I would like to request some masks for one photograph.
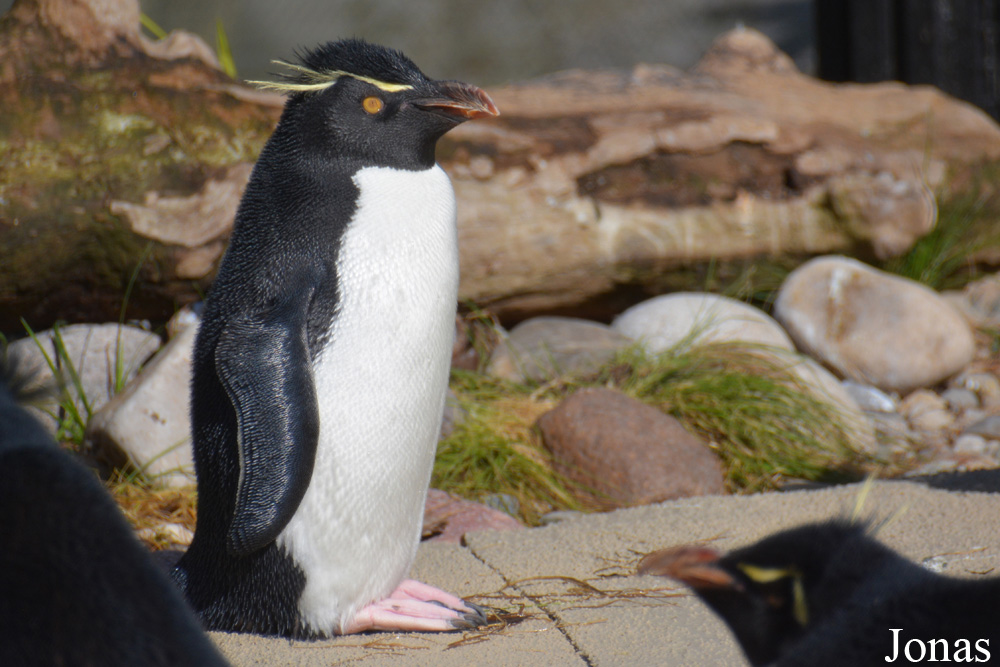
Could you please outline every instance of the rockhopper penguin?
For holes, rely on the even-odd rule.
[[[639,573],[668,576],[689,586],[729,626],[752,665],[840,667],[847,665],[909,664],[920,655],[934,661],[987,662],[1000,651],[1000,578],[960,579],[938,575],[902,557],[873,538],[867,525],[844,520],[807,525],[784,531],[724,556],[704,546],[684,546],[651,553],[639,563]]]
[[[58,446],[42,424],[19,403],[30,397],[29,387],[38,386],[19,363],[0,349],[0,665],[22,667],[85,666],[220,667],[227,664],[204,633],[197,619],[169,579],[138,540],[116,504],[95,475]]]
[[[239,208],[230,241],[208,299],[195,346],[191,405],[200,512],[194,541],[173,575],[209,629],[307,637],[375,630],[438,631],[472,627],[485,621],[482,610],[438,589],[405,578],[415,556],[448,380],[458,282],[458,257],[454,194],[448,177],[435,162],[436,140],[462,122],[499,113],[482,90],[460,82],[430,80],[399,51],[352,39],[327,44],[302,54],[284,82],[263,85],[288,93],[285,110],[254,169]]]

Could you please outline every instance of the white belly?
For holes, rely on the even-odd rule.
[[[340,306],[325,348],[313,362],[320,419],[320,436],[312,480],[300,506],[278,540],[305,572],[306,586],[298,606],[304,622],[320,632],[337,631],[361,606],[388,595],[409,571],[419,540],[424,502],[432,468],[448,380],[458,282],[458,258],[454,195],[448,176],[437,166],[421,172],[376,168],[362,169],[353,179],[361,191],[357,211],[343,239],[338,258]]]

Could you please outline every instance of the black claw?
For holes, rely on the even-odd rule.
[[[428,600],[427,602],[449,609],[458,613],[462,614],[462,618],[450,620],[450,623],[455,627],[461,629],[468,629],[488,624],[487,612],[486,608],[471,602],[463,600],[465,606],[473,611],[469,613],[459,609],[455,609],[438,600]]]
[[[450,619],[449,623],[453,628],[461,630],[468,630],[474,628],[481,624],[472,622],[469,618],[470,615],[466,615],[461,618]]]
[[[475,613],[466,615],[467,617],[471,617],[477,619],[479,625],[483,625],[488,624],[487,609],[484,607],[468,601],[464,601],[466,606],[472,609]]]

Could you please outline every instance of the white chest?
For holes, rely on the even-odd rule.
[[[356,212],[342,240],[337,263],[339,306],[326,346],[313,363],[320,417],[320,436],[313,476],[301,506],[278,539],[306,574],[306,588],[299,605],[304,621],[327,632],[362,606],[389,593],[407,573],[415,553],[448,379],[458,281],[458,259],[454,193],[447,175],[437,166],[421,173],[380,168],[364,169],[354,176],[360,195]]]

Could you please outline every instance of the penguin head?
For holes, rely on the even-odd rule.
[[[289,96],[279,129],[296,133],[300,148],[327,153],[337,159],[353,160],[360,166],[382,166],[406,169],[424,169],[433,166],[436,141],[448,131],[466,120],[498,115],[498,110],[488,95],[477,87],[457,81],[438,81],[430,79],[401,52],[354,38],[326,44],[300,54],[297,63],[281,63],[292,71],[282,82],[256,82],[260,87],[286,92]]]
[[[683,546],[650,553],[639,562],[638,573],[670,577],[687,585],[728,624],[752,665],[770,664],[796,641],[814,628],[819,620],[845,600],[867,575],[877,568],[878,562],[893,553],[871,538],[866,525],[844,521],[811,524],[774,534],[754,544],[724,555],[704,546]]]

